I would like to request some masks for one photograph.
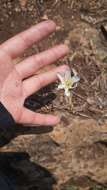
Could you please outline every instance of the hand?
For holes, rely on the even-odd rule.
[[[39,69],[58,60],[58,59],[62,57],[68,53],[68,49],[69,48],[64,45],[59,45],[52,48],[36,55],[34,55],[15,65],[12,64],[12,60],[14,59],[22,53],[23,53],[25,49],[32,45],[34,43],[39,41],[54,31],[55,31],[56,26],[54,22],[52,21],[46,21],[32,27],[29,29],[19,34],[5,42],[0,46],[0,100],[11,114],[16,122],[19,123],[46,125],[52,125],[57,124],[60,120],[58,116],[48,115],[36,113],[32,111],[31,111],[23,106],[26,98],[46,85],[56,80],[57,78],[56,74],[59,72],[63,71],[68,67],[65,65],[57,67],[47,72],[41,74],[35,75],[38,70]]]

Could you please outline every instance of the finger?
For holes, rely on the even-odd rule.
[[[22,32],[14,37],[8,40],[1,45],[0,48],[13,58],[17,57],[18,56],[22,53],[23,53],[24,50],[30,46],[35,42],[37,42],[41,40],[45,37],[47,36],[54,31],[55,31],[56,26],[54,22],[50,20],[46,21],[45,21],[38,24],[23,32]]]
[[[60,122],[60,118],[57,116],[49,115],[48,113],[47,115],[45,114],[36,113],[27,109],[28,108],[23,108],[21,117],[19,123],[27,124],[42,125],[55,125]]]
[[[22,78],[26,78],[34,74],[35,74],[36,71],[42,67],[47,65],[56,61],[60,58],[66,55],[68,52],[69,51],[67,46],[63,45],[59,45],[57,46],[52,48],[36,55],[30,57],[20,63],[16,65],[16,69],[19,73]]]
[[[50,71],[40,74],[36,76],[31,77],[30,79],[25,79],[27,80],[23,81],[23,87],[25,95],[25,97],[27,97],[37,91],[41,88],[49,84],[50,83],[54,82],[57,78],[57,74],[58,72],[62,72],[66,70],[67,68],[68,70],[68,66],[64,65],[63,66],[55,67],[57,68],[53,69]]]

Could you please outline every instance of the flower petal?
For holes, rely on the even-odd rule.
[[[65,89],[65,94],[68,98],[70,95],[70,91],[67,89]]]
[[[71,80],[71,73],[70,69],[68,69],[65,71],[64,80]]]
[[[64,85],[63,84],[59,84],[58,87],[58,89],[64,89]]]
[[[77,83],[75,83],[72,87],[71,89],[75,89],[77,87]]]
[[[73,76],[72,79],[72,84],[76,83],[80,81],[80,78],[77,76]]]
[[[78,75],[77,71],[73,68],[72,67],[72,71],[75,77],[76,76]]]
[[[62,74],[61,73],[57,73],[57,76],[61,83],[64,83],[64,78]]]

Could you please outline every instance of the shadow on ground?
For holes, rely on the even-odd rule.
[[[13,127],[8,128],[10,127],[6,128],[8,129],[4,128],[6,129],[0,127],[0,147],[1,147],[7,144],[13,139],[18,136],[22,135],[39,134],[48,133],[52,131],[53,129],[53,127],[51,126],[45,126],[47,127],[41,126],[35,126],[37,127],[33,126],[29,126],[17,125]]]
[[[41,190],[51,190],[53,189],[53,185],[56,184],[56,181],[53,175],[46,169],[45,168],[30,161],[30,158],[28,154],[23,152],[1,152],[0,155],[0,172],[3,174],[0,174],[0,180],[2,176],[4,176],[3,178],[8,184],[9,185],[14,187],[14,190],[19,190],[17,189],[24,190],[34,190],[32,189]]]

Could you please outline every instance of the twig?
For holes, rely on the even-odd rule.
[[[72,91],[73,94],[83,100],[87,102],[87,101],[84,97],[79,94],[75,93],[77,92]]]

